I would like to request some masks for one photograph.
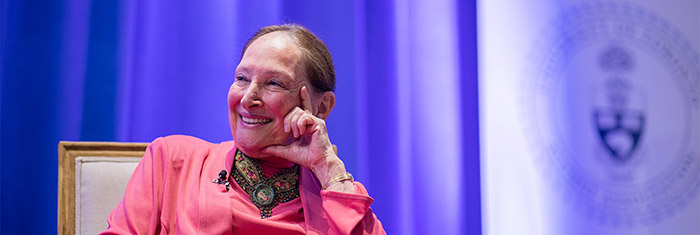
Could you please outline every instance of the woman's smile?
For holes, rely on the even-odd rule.
[[[267,124],[273,121],[271,120],[273,119],[263,118],[245,117],[243,115],[239,115],[240,118],[243,123],[249,126],[258,126]]]

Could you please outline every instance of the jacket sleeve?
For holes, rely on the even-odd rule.
[[[108,218],[108,229],[99,234],[159,234],[161,229],[160,219],[162,200],[162,187],[166,169],[165,167],[167,152],[166,144],[164,138],[158,138],[149,145],[143,157],[131,177],[128,184],[123,198],[110,214]]]
[[[355,187],[355,193],[347,193],[323,190],[321,191],[322,203],[324,210],[328,217],[331,231],[335,231],[339,234],[386,234],[381,223],[371,209],[370,206],[373,201],[362,184],[357,181],[353,183]]]

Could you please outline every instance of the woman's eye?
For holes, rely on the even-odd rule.
[[[239,76],[241,75],[235,77],[235,82],[247,82],[249,81],[247,77],[243,76]]]
[[[267,83],[270,85],[279,87],[284,88],[284,85],[282,83],[275,80],[271,80]]]

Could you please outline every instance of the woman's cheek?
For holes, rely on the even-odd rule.
[[[228,105],[230,110],[234,110],[236,105],[241,101],[242,97],[242,93],[239,88],[238,90],[233,84],[230,90],[229,89],[228,98]]]
[[[234,110],[235,104],[235,100],[231,93],[229,93],[227,101],[229,110]]]

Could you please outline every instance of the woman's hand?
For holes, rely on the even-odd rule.
[[[312,170],[323,186],[333,177],[346,172],[344,164],[337,155],[334,150],[329,138],[324,120],[313,115],[312,112],[312,105],[309,93],[305,85],[300,89],[300,93],[302,107],[295,107],[287,114],[284,120],[284,131],[288,133],[291,132],[295,139],[290,145],[275,145],[264,148],[261,152],[283,158]],[[333,184],[327,190],[350,192],[354,192],[354,187],[348,180]]]

